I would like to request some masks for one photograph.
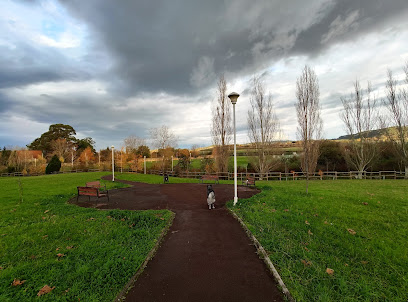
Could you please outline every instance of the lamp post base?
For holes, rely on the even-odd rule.
[[[234,200],[233,205],[235,206],[238,201],[238,197],[234,197]]]

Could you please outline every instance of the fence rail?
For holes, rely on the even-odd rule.
[[[309,179],[316,180],[326,180],[349,179],[405,179],[405,172],[397,171],[360,172],[358,171],[341,172],[333,171],[326,171],[328,172],[314,173],[309,173]],[[244,180],[249,176],[254,178],[257,180],[263,180],[270,181],[275,180],[282,181],[306,179],[306,173],[300,172],[289,173],[279,172],[257,173],[249,173],[243,172],[241,173],[237,173],[237,177],[240,181]],[[165,171],[164,173],[169,176],[185,178],[199,178],[209,173],[201,172],[191,172],[187,171],[177,174],[173,171]],[[220,180],[234,180],[234,173],[228,172],[218,172],[209,174],[218,176]],[[159,170],[150,170],[148,174],[163,175],[163,171]]]
[[[389,171],[367,172],[351,171],[347,172],[328,171],[324,172],[309,173],[309,179],[316,180],[326,180],[349,179],[402,179],[406,178],[405,172],[399,171]],[[249,173],[244,172],[240,173],[237,173],[237,177],[241,182],[249,176],[259,180],[274,181],[272,180],[283,181],[306,179],[306,173],[300,172],[292,172],[288,173],[280,172],[256,173]],[[172,170],[163,172],[172,177],[191,178],[199,179],[204,175],[209,175],[205,172],[199,172],[185,171],[177,173]],[[73,170],[69,170],[56,172],[53,174],[81,173],[84,172],[94,172],[109,171],[111,170],[97,169],[88,169],[88,171],[84,171],[80,169]],[[210,175],[216,175],[221,180],[234,180],[234,173],[228,172],[218,172],[216,173],[210,173]],[[34,176],[45,175],[36,173],[30,174],[24,174],[21,172],[16,172],[12,173],[2,173],[0,177],[11,177]],[[142,173],[144,172],[133,170],[134,169],[116,167],[114,172],[125,172]],[[148,174],[163,175],[162,170],[147,170]]]

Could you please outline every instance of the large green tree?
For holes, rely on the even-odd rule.
[[[26,146],[31,150],[42,150],[47,155],[52,152],[52,142],[58,139],[65,139],[69,143],[73,144],[77,142],[76,138],[74,136],[76,132],[73,127],[69,125],[59,124],[52,124],[47,132],[43,133],[40,137],[35,139],[32,143]]]
[[[85,137],[87,138],[80,139],[76,141],[77,149],[77,151],[81,152],[87,148],[91,148],[92,152],[94,153],[96,152],[94,148],[95,141],[90,137]]]

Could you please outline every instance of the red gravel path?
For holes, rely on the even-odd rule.
[[[159,249],[127,295],[126,301],[224,301],[283,301],[283,295],[277,287],[275,281],[263,262],[256,253],[256,249],[239,224],[224,206],[227,201],[233,199],[234,194],[232,185],[212,185],[216,195],[216,210],[209,210],[206,201],[206,185],[200,184],[176,184],[154,185],[122,181],[134,187],[109,191],[111,204],[107,204],[103,198],[98,201],[98,208],[115,208],[131,210],[158,209],[168,209],[176,213],[175,219]],[[248,198],[259,191],[245,187],[238,187],[238,198]],[[80,201],[80,205],[85,206],[88,204]],[[87,201],[85,197],[80,197],[83,201]]]

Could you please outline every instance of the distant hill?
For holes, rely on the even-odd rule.
[[[372,138],[381,138],[385,137],[387,133],[386,133],[389,128],[381,128],[383,129],[378,129],[370,131],[368,133],[367,137]],[[345,135],[337,138],[337,140],[349,140],[351,139],[351,135]],[[358,134],[355,135],[358,136]]]

